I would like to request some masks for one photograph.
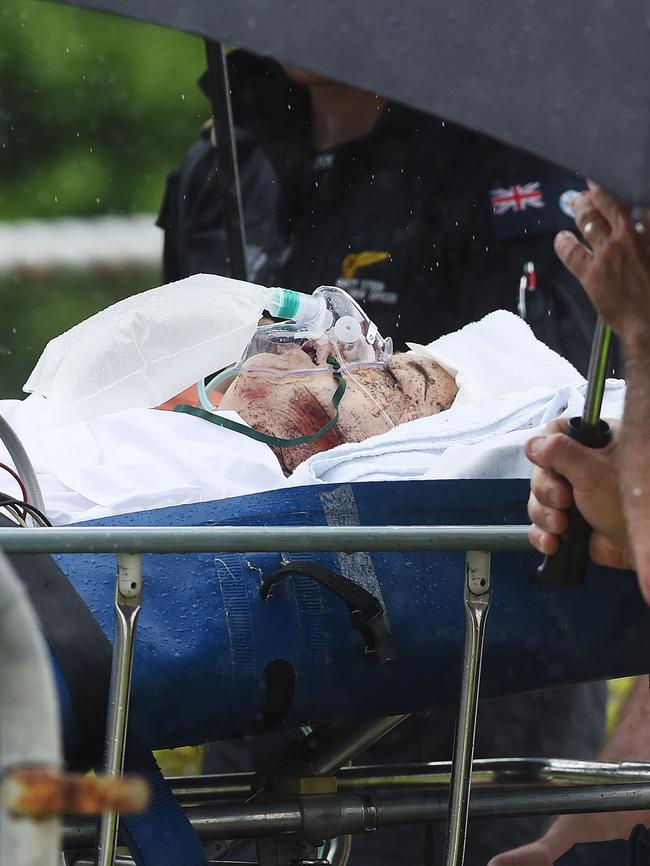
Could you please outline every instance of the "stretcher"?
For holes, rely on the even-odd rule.
[[[122,581],[135,590],[138,620],[117,627],[124,656],[133,655],[129,736],[145,748],[163,748],[259,732],[282,726],[310,726],[326,732],[316,751],[326,756],[313,775],[327,776],[407,714],[457,703],[462,678],[461,710],[455,760],[448,863],[462,863],[463,826],[467,818],[475,707],[483,655],[481,696],[495,696],[590,680],[641,673],[650,669],[649,612],[641,600],[634,575],[592,567],[582,588],[539,587],[529,580],[539,560],[525,547],[526,480],[396,482],[315,486],[138,513],[61,530],[2,530],[0,541],[9,550],[96,549],[92,552],[54,553],[54,559],[110,641],[115,633],[115,560],[114,549],[171,551],[143,554],[141,563],[122,558]],[[68,758],[78,757],[86,733],[76,711],[80,705],[54,653]],[[220,831],[250,835],[241,812]],[[348,829],[368,829],[372,819],[362,810],[353,822],[350,806]],[[432,802],[415,799],[412,814],[431,815]],[[304,773],[304,763],[295,757],[286,778]],[[338,826],[332,817],[319,825],[320,833]],[[319,548],[318,532],[330,536]],[[310,821],[303,809],[296,822]],[[391,814],[390,803],[383,803],[383,815]],[[396,534],[387,524],[406,527]],[[266,835],[262,819],[256,832]]]
[[[464,613],[459,601],[466,566],[464,553],[403,551],[350,553],[212,553],[145,555],[142,562],[144,594],[134,658],[131,724],[148,747],[158,749],[259,732],[280,725],[292,726],[427,710],[456,701],[464,631]],[[483,695],[487,697],[643,672],[650,669],[650,613],[642,603],[634,575],[593,568],[584,589],[571,592],[534,585],[529,579],[540,558],[526,552],[504,552],[492,556],[493,591],[483,673]],[[111,526],[287,526],[291,527],[339,525],[478,525],[495,523],[524,524],[528,484],[523,481],[433,482],[374,484],[311,487],[127,515],[109,520]],[[111,639],[113,631],[114,557],[103,554],[54,554],[54,558]],[[344,591],[321,583],[306,567],[310,563],[363,588],[384,612],[374,625],[382,630],[373,649],[372,626],[354,625]],[[277,583],[263,596],[264,583],[282,567]],[[66,730],[73,732],[74,722],[67,703]]]

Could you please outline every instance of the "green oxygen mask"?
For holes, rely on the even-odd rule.
[[[331,402],[335,412],[334,417],[315,433],[291,438],[282,438],[261,432],[205,409],[188,405],[179,405],[175,407],[174,411],[195,416],[268,445],[283,448],[288,448],[315,442],[332,430],[339,422],[339,405],[346,391],[346,382],[341,371],[340,362],[332,355],[328,355],[327,364],[331,367],[336,386]]]

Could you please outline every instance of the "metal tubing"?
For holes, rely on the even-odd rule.
[[[141,559],[139,554],[119,554],[118,558],[115,601],[115,636],[111,676],[105,750],[105,774],[110,777],[119,777],[123,773],[135,633],[137,620],[140,609],[142,588]],[[100,821],[95,866],[113,866],[117,841],[119,815],[113,811],[103,815]]]
[[[27,489],[29,502],[37,507],[42,512],[46,514],[46,510],[39,482],[31,460],[18,436],[4,416],[0,415],[0,438],[12,459],[18,473],[23,480]]]
[[[58,866],[61,823],[59,814],[38,819],[13,813],[10,802],[9,790],[13,773],[37,765],[44,772],[60,770],[62,759],[61,724],[54,677],[49,654],[27,592],[4,553],[0,550],[0,864],[15,866]]]
[[[202,839],[224,839],[265,837],[296,833],[312,838],[330,838],[340,834],[367,831],[375,827],[446,820],[448,816],[448,791],[431,792],[399,792],[366,796],[346,794],[276,800],[262,804],[256,801],[244,804],[222,806],[217,809],[187,809],[186,813],[194,829]],[[502,790],[478,789],[473,792],[469,808],[470,817],[515,817],[615,811],[634,811],[650,808],[650,783],[635,785],[561,786],[555,787],[531,786]],[[94,844],[95,832],[94,824],[89,821],[76,824],[66,824],[64,835],[64,850],[88,849]],[[317,801],[312,809],[302,810],[301,804],[312,799]]]
[[[114,859],[114,866],[134,866],[134,862],[132,858],[125,856],[126,857],[119,856]],[[92,860],[84,859],[75,859],[69,866],[94,866],[94,862]]]
[[[613,763],[536,758],[474,759],[472,770],[472,785],[503,785],[563,782],[578,782],[595,784],[610,783],[650,783],[650,763]],[[451,778],[451,761],[416,764],[374,765],[343,767],[337,774],[337,787],[340,792],[353,792],[392,788],[429,788],[449,785]],[[169,780],[174,794],[182,805],[204,804],[248,797],[253,793],[257,774],[241,772],[208,776],[173,777]]]
[[[209,94],[212,106],[218,164],[217,171],[217,180],[223,213],[223,220],[226,244],[226,266],[227,276],[242,280],[247,280],[246,240],[240,180],[226,55],[223,44],[205,39],[205,46],[208,71]]]
[[[0,545],[7,553],[138,552],[168,553],[173,552],[213,552],[336,551],[345,552],[368,551],[464,551],[472,549],[521,551],[530,549],[527,526],[486,525],[482,526],[404,526],[388,525],[371,527],[300,527],[298,534],[295,527],[144,527],[112,528],[84,527],[0,528]]]
[[[347,866],[350,857],[352,844],[352,837],[348,834],[331,839],[326,847],[325,858],[330,864],[330,866]]]
[[[135,866],[135,862],[130,856],[118,856],[115,860],[115,866]],[[227,866],[258,866],[257,861],[234,861],[229,859],[227,862]],[[93,860],[83,859],[75,859],[69,866],[94,866]],[[207,861],[210,865],[224,862],[211,860]],[[67,866],[67,864],[63,864],[63,866]]]
[[[444,862],[446,866],[462,866],[464,858],[475,734],[486,618],[489,610],[491,595],[490,553],[478,551],[468,551],[466,557],[466,568],[464,596],[466,627],[460,701],[454,747],[449,805],[449,818]]]
[[[598,426],[604,392],[612,334],[611,329],[599,315],[593,338],[587,378],[587,389],[582,417],[583,422],[593,427]]]
[[[273,770],[273,775],[302,776],[328,776],[336,774],[344,765],[361,754],[408,717],[408,715],[395,715],[376,720],[351,723],[339,723],[316,729],[289,752],[278,767]]]

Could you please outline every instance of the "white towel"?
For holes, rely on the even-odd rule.
[[[460,392],[451,408],[440,414],[408,423],[361,443],[344,445],[312,457],[296,469],[291,478],[294,485],[335,482],[445,478],[529,478],[531,468],[522,451],[524,441],[542,430],[551,419],[565,415],[579,415],[584,404],[585,380],[571,364],[535,338],[528,325],[516,316],[504,311],[497,311],[455,333],[447,335],[425,347],[410,343],[412,350],[435,359],[456,377]],[[625,383],[610,379],[606,389],[602,415],[615,418],[622,416]]]

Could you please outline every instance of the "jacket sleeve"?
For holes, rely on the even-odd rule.
[[[178,253],[178,231],[177,172],[169,172],[166,183],[160,210],[155,224],[164,231],[162,269],[162,283],[168,283],[181,279],[183,275]]]
[[[181,279],[195,273],[204,272],[221,273],[224,267],[223,218],[216,177],[217,165],[216,152],[206,135],[202,134],[189,150],[180,166],[168,175],[157,223],[164,231],[163,280],[169,282]]]

